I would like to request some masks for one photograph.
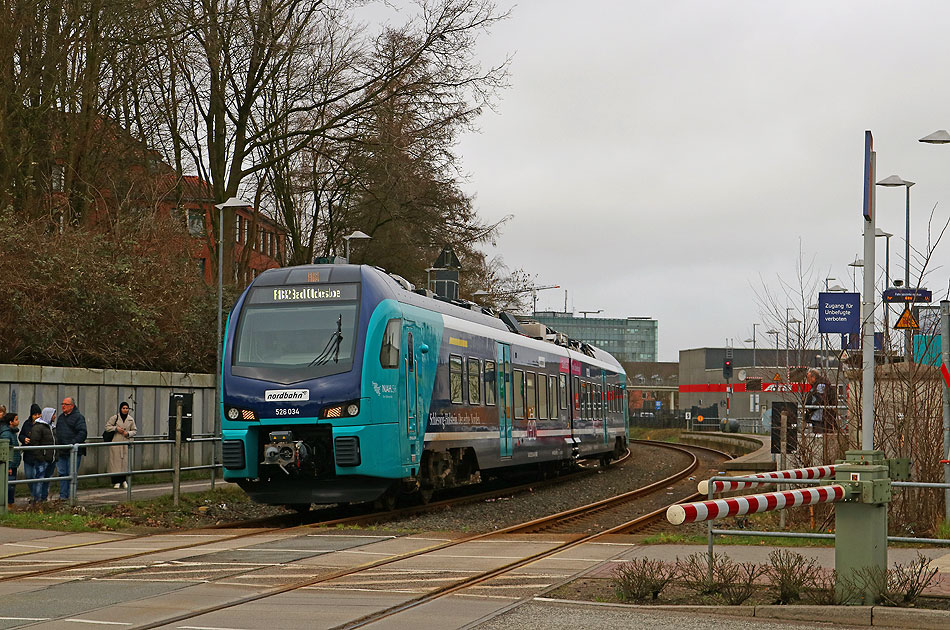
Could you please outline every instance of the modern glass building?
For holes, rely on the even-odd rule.
[[[611,318],[575,317],[573,313],[553,311],[534,312],[533,319],[573,339],[590,343],[607,351],[620,361],[635,362],[657,362],[657,343],[658,321],[645,317]]]

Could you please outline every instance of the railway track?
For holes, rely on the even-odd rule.
[[[15,572],[0,576],[0,582],[49,576],[64,572],[103,567],[109,564],[142,558],[151,554],[176,552],[258,536],[272,534],[291,535],[317,528],[375,525],[422,513],[448,509],[457,506],[515,494],[569,481],[583,475],[594,474],[600,465],[584,465],[577,470],[560,476],[518,485],[501,487],[488,491],[472,493],[464,492],[454,497],[421,505],[322,520],[318,516],[321,512],[275,516],[213,526],[198,531],[208,531],[207,539],[112,556],[106,558],[23,572]],[[125,536],[121,538],[95,541],[87,541],[49,548],[36,549],[0,555],[0,560],[39,558],[45,554],[72,549],[101,546],[106,549],[109,545],[126,547],[130,544],[145,545],[149,542],[175,536],[175,532],[164,532]],[[240,533],[215,536],[213,532],[242,529]],[[630,455],[628,450],[625,456],[615,461],[612,465],[623,463]],[[191,531],[190,536],[202,536]]]
[[[202,560],[221,553],[251,551],[255,549],[237,549],[229,543],[246,538],[269,541],[276,556],[282,544],[302,540],[312,528],[331,523],[327,521],[282,529],[259,529],[235,535],[216,536],[212,539],[117,556],[91,562],[70,564],[41,571],[10,576],[2,579],[21,579],[59,573],[71,578],[120,579],[127,575],[134,580],[150,577],[177,579],[192,569],[190,560]],[[520,524],[493,532],[470,535],[426,545],[403,553],[390,553],[381,558],[350,567],[328,570],[324,567],[308,566],[305,561],[294,567],[295,561],[273,565],[304,571],[307,575],[276,576],[279,582],[256,593],[201,607],[131,627],[141,630],[161,627],[303,589],[372,573],[388,566],[478,541],[523,539],[524,532],[553,530],[537,529],[538,522]],[[396,615],[444,596],[486,583],[518,569],[572,548],[613,534],[626,533],[633,526],[631,520],[589,532],[571,535],[567,540],[548,544],[544,550],[528,554],[501,565],[431,589],[400,604],[339,625],[338,629],[359,628],[384,618]],[[242,578],[252,579],[258,585],[262,564],[246,567],[221,557],[215,564],[224,566],[194,577],[204,583],[235,583]],[[615,500],[597,502],[572,511],[575,518],[585,511],[602,515]],[[696,469],[698,458],[694,453],[684,454],[684,467],[675,477],[689,477]],[[668,478],[650,485],[655,495],[658,490],[664,494],[672,481]],[[142,558],[153,553],[155,562],[127,565],[128,560]],[[563,513],[543,519],[551,523],[572,521]],[[627,502],[650,491],[641,490],[623,495]],[[658,448],[679,448],[681,452],[701,449],[649,444]],[[190,548],[199,551],[198,556],[184,556]],[[433,504],[425,507],[444,509],[444,505]],[[214,549],[200,549],[214,544]],[[384,515],[371,515],[379,520]],[[369,515],[354,517],[362,520]],[[368,538],[396,538],[380,536]]]

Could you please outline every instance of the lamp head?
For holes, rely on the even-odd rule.
[[[950,143],[950,133],[946,130],[939,130],[919,139],[919,142],[933,144],[945,144]]]

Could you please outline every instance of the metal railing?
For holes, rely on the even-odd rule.
[[[747,530],[717,529],[713,527],[714,521],[710,519],[707,523],[708,541],[708,561],[712,567],[713,558],[714,540],[716,535],[739,536],[750,536],[813,539],[836,539],[836,534],[804,532],[782,532]],[[714,481],[752,482],[760,485],[764,485],[761,478],[752,477],[714,476],[709,478],[708,500],[712,500],[714,496]],[[950,545],[950,539],[945,539],[887,536],[887,542]],[[938,489],[950,489],[950,484],[944,483],[918,482],[895,482],[890,483],[894,487],[914,487]],[[820,485],[823,480],[817,479],[797,479],[781,480],[777,479],[767,482],[779,485]]]
[[[123,476],[127,479],[126,499],[131,501],[134,475],[172,474],[174,483],[180,483],[180,472],[210,470],[210,489],[214,489],[217,472],[222,467],[218,459],[221,437],[194,437],[180,442],[181,448],[192,444],[211,443],[210,456],[210,463],[190,466],[146,468],[136,470],[136,449],[140,447],[168,445],[171,460],[180,462],[181,458],[171,457],[174,453],[176,443],[174,439],[161,439],[165,436],[144,436],[148,438],[156,437],[160,439],[137,439],[120,442],[89,442],[81,444],[50,445],[42,446],[16,446],[11,450],[25,453],[35,451],[57,451],[51,464],[54,468],[58,459],[69,459],[69,475],[26,479],[8,480],[10,486],[69,481],[69,506],[75,506],[79,487],[79,480]],[[126,448],[127,454],[128,470],[122,471],[78,474],[77,466],[80,456],[80,450],[108,448]],[[57,454],[64,451],[68,451],[65,456]],[[178,488],[173,488],[177,495]]]

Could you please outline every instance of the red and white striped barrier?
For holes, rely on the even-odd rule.
[[[735,516],[783,509],[793,507],[835,502],[843,500],[846,495],[846,489],[840,485],[830,485],[811,488],[791,490],[676,505],[669,507],[666,515],[669,522],[675,525],[713,520],[729,516]]]
[[[713,482],[715,492],[723,492],[743,489],[758,485],[771,483],[775,480],[820,479],[828,479],[834,477],[836,465],[821,466],[748,475],[753,478],[764,479],[760,482],[747,482],[717,481]],[[709,481],[705,480],[698,483],[698,492],[703,495],[708,495]]]

